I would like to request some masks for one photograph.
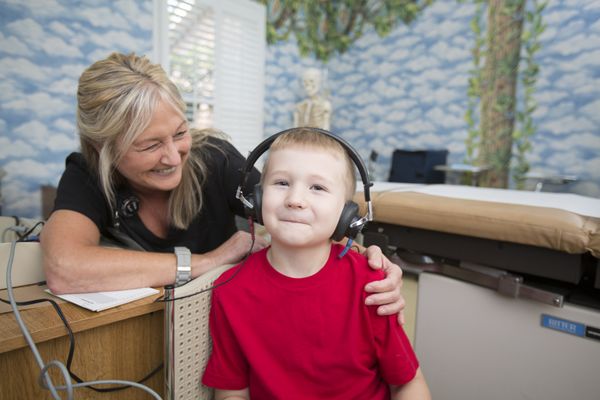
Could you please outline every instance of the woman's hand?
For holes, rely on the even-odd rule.
[[[405,323],[404,315],[405,301],[401,293],[402,283],[402,271],[399,266],[391,262],[388,258],[384,256],[380,248],[374,245],[367,248],[365,254],[368,260],[369,266],[374,269],[382,269],[386,275],[385,279],[368,283],[365,287],[365,291],[369,293],[373,293],[366,298],[365,304],[370,305],[379,305],[377,312],[380,315],[390,315],[398,313],[398,321],[401,325]]]
[[[251,244],[252,246],[251,252],[252,253],[265,248],[268,244],[264,238],[256,234],[254,243],[252,243],[252,237],[250,233],[243,231],[238,231],[233,235],[229,239],[216,249],[210,252],[212,257],[214,257],[216,265],[234,264],[240,262],[250,249]]]

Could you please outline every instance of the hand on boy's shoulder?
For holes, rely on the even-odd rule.
[[[359,269],[362,275],[366,277],[368,282],[384,279],[386,276],[384,271],[382,268],[378,269],[373,269],[369,264],[366,252],[360,252],[358,247],[352,246],[354,251],[350,251],[343,257],[347,257],[352,260],[352,265]],[[342,248],[344,247],[340,245]]]

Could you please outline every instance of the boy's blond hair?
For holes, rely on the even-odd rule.
[[[292,147],[297,147],[310,148],[327,151],[337,157],[342,157],[345,163],[346,169],[344,182],[346,189],[345,200],[352,200],[356,190],[356,182],[355,165],[344,146],[339,142],[325,134],[310,128],[301,127],[292,129],[280,135],[274,140],[269,149],[270,152]],[[269,167],[269,157],[264,164],[261,181],[261,185]]]

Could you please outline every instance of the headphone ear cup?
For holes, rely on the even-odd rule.
[[[253,211],[253,219],[258,223],[262,225],[263,224],[262,215],[262,186],[258,183],[254,188],[252,195],[252,202],[254,206]]]
[[[344,206],[339,219],[337,225],[331,238],[336,241],[340,240],[347,236],[353,239],[358,232],[352,232],[355,230],[350,228],[350,225],[354,222],[359,219],[358,213],[359,211],[359,207],[356,203],[352,201],[348,201]]]

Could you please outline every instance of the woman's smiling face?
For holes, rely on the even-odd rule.
[[[125,177],[134,190],[139,193],[159,191],[169,192],[181,183],[183,166],[187,159],[191,146],[191,137],[188,130],[187,121],[166,102],[160,101],[152,116],[149,126],[136,139],[127,151],[119,163],[117,169],[121,175]]]

